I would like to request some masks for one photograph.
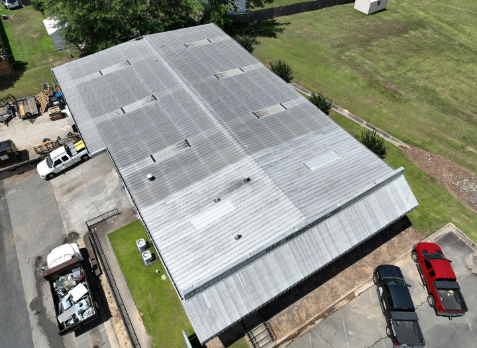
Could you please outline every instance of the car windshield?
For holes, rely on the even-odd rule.
[[[17,0],[6,0],[6,3],[12,4],[17,2]]]
[[[445,256],[440,254],[428,254],[424,256],[426,257],[426,258],[430,260],[435,260],[437,259],[446,260]]]
[[[46,159],[46,162],[49,168],[52,168],[53,164],[53,162],[50,156],[49,155]]]
[[[393,279],[386,279],[383,281],[389,285],[403,285],[405,286],[406,284],[404,280],[396,278],[391,278]]]

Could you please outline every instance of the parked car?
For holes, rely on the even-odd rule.
[[[40,162],[37,166],[37,170],[40,176],[44,179],[52,179],[59,173],[78,162],[85,161],[90,158],[86,148],[82,140],[80,141],[61,146],[50,153],[47,158]]]
[[[10,9],[23,6],[22,5],[21,0],[1,0],[1,1],[4,5],[6,9]]]
[[[419,243],[414,246],[411,254],[412,258],[416,264],[423,283],[426,287],[429,295],[428,300],[429,305],[435,309],[437,315],[449,317],[449,318],[463,316],[468,310],[466,303],[462,294],[454,272],[451,265],[451,260],[447,259],[439,246],[434,243]]]
[[[373,274],[373,280],[377,287],[377,293],[382,312],[386,319],[387,324],[386,329],[387,336],[391,338],[394,346],[401,347],[421,347],[425,345],[425,341],[421,330],[415,308],[409,290],[410,285],[406,283],[400,268],[392,265],[381,265],[376,268]]]

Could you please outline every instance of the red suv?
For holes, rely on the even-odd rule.
[[[435,309],[437,315],[449,317],[450,320],[453,317],[463,316],[468,310],[454,272],[451,266],[451,261],[445,257],[440,247],[434,243],[419,243],[414,246],[411,254],[412,258],[416,264],[423,283],[427,288],[429,294],[428,299],[429,305]]]

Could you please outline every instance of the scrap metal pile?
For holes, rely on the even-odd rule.
[[[90,317],[95,314],[94,306],[91,300],[85,279],[82,269],[80,267],[72,269],[71,273],[61,276],[52,284],[58,296],[59,300],[58,309],[58,320],[65,328],[78,323]]]

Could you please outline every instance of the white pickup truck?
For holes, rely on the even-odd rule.
[[[90,158],[88,153],[82,140],[59,147],[51,152],[48,157],[37,165],[37,170],[40,176],[44,179],[53,179],[57,174],[78,162],[87,160]]]

